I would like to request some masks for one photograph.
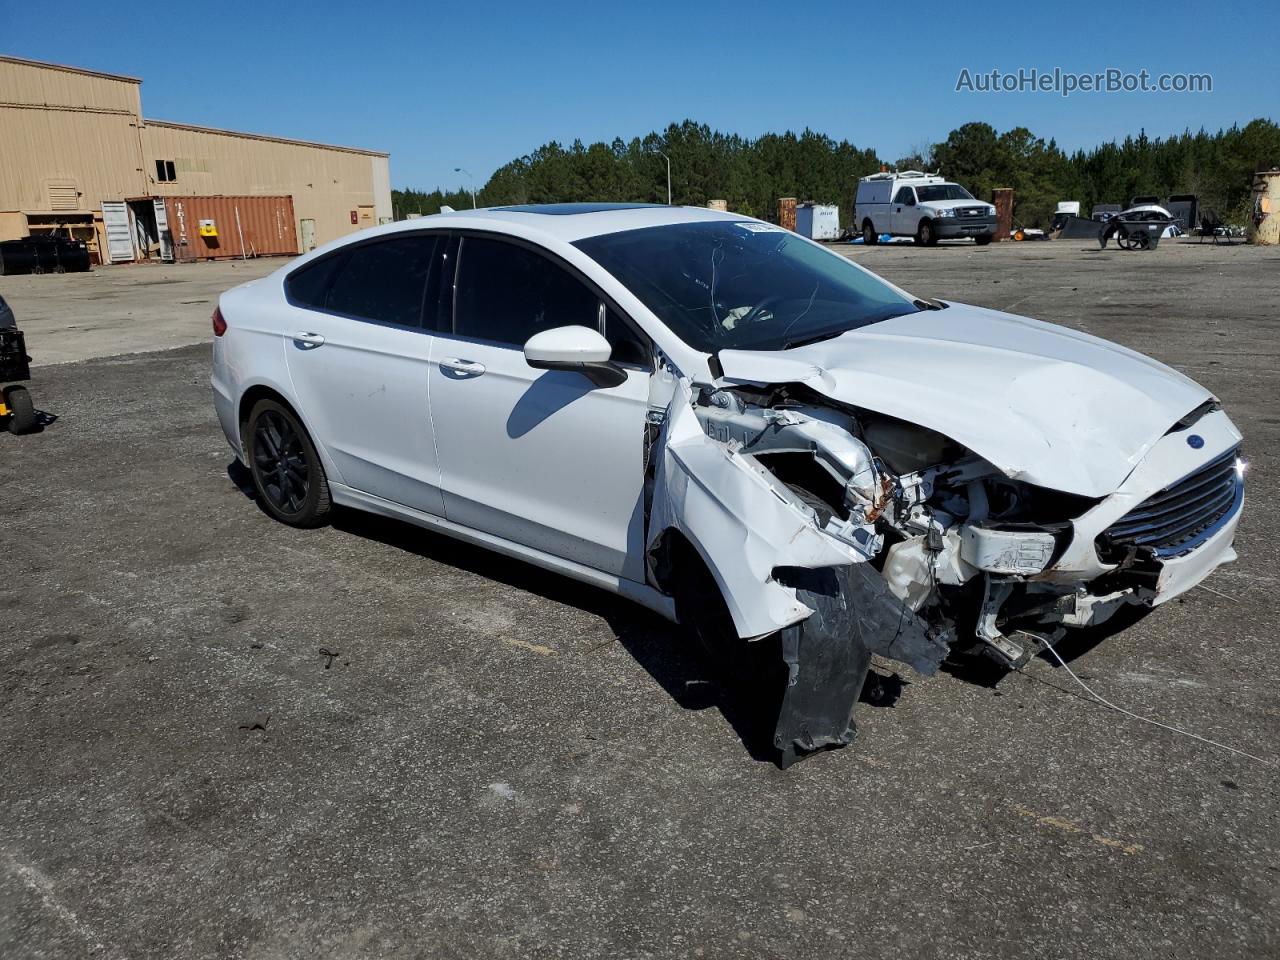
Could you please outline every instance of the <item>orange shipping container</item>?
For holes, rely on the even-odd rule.
[[[296,255],[300,252],[292,196],[209,196],[205,197],[165,197],[166,215],[175,258],[179,261],[265,256]],[[201,230],[202,221],[212,221],[205,224],[205,230]]]

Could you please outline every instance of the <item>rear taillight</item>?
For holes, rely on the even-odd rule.
[[[221,312],[220,308],[215,308],[212,317],[212,326],[215,336],[220,337],[224,335],[227,329],[227,324]]]

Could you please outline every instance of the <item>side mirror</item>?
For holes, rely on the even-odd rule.
[[[916,199],[912,196],[908,196],[904,201],[906,206],[912,207],[916,205]]]
[[[523,351],[527,364],[537,369],[559,370],[581,373],[597,387],[614,387],[626,381],[626,371],[610,361],[611,347],[607,340],[596,330],[581,325],[572,325],[542,331],[532,336],[524,345]]]

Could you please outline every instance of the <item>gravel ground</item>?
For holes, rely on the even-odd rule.
[[[409,527],[344,513],[333,527],[305,533],[272,523],[241,490],[210,406],[206,346],[38,367],[31,385],[38,406],[57,419],[34,437],[0,436],[0,957],[924,957],[1257,958],[1280,953],[1277,770],[1137,722],[1088,702],[1064,671],[1042,660],[990,687],[956,675],[912,676],[893,708],[859,707],[859,742],[781,771],[743,747],[744,718],[723,700],[679,630],[609,595]],[[1217,392],[1244,432],[1253,470],[1235,567],[1075,659],[1072,667],[1102,694],[1133,710],[1271,758],[1280,740],[1276,654],[1278,387],[1275,306],[1280,300],[1280,249],[1163,244],[1154,254],[1101,252],[1073,243],[839,249],[916,293],[1014,310],[1118,340],[1175,365]],[[167,336],[204,339],[209,307],[181,285],[137,291]],[[21,321],[57,298],[63,326],[94,322],[94,299],[67,295],[72,278],[36,277],[12,297]],[[104,272],[123,303],[160,270]],[[30,325],[32,352],[76,338],[52,321]],[[183,279],[210,290],[224,277],[196,266]]]

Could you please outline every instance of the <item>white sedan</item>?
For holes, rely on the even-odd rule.
[[[1209,391],[1159,362],[1089,335],[987,309],[915,297],[819,245],[757,219],[700,209],[628,204],[562,204],[448,213],[359,232],[222,295],[214,319],[213,382],[217,417],[269,515],[294,526],[321,525],[335,504],[394,517],[505,553],[633,599],[716,645],[774,637],[787,670],[775,738],[781,761],[853,738],[852,710],[875,652],[931,673],[949,653],[977,652],[1014,667],[1070,629],[1100,624],[1120,610],[1143,611],[1178,596],[1235,556],[1232,543],[1243,500],[1241,436]]]

